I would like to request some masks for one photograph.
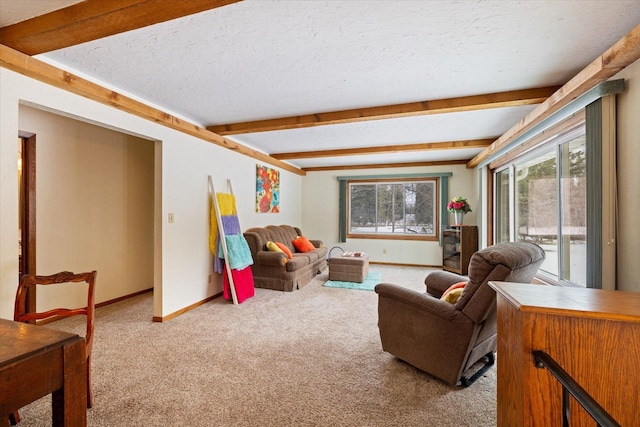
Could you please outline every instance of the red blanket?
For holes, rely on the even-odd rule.
[[[236,296],[239,303],[255,295],[254,283],[251,268],[250,266],[240,270],[231,270],[232,275],[235,286]],[[231,294],[230,285],[226,268],[224,268],[223,283],[223,295],[224,299],[231,299]]]

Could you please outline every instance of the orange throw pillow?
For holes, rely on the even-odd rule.
[[[276,245],[287,255],[288,259],[292,259],[292,255],[291,251],[285,244],[278,242],[274,242],[275,244]]]
[[[298,236],[297,238],[292,241],[293,244],[297,251],[304,253],[305,252],[309,252],[314,250],[315,248],[313,245],[306,237],[302,236]]]
[[[455,304],[462,293],[465,287],[468,282],[458,282],[447,289],[443,294],[440,299],[444,301],[451,302],[449,303]]]

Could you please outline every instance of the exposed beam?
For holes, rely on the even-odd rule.
[[[358,165],[333,166],[311,167],[302,168],[306,172],[318,172],[323,171],[344,170],[367,169],[381,168],[412,167],[438,166],[455,165],[466,164],[469,160],[451,160],[435,161],[419,162],[397,163],[374,164]]]
[[[108,0],[88,0],[21,22],[0,29],[0,43],[29,55],[34,55],[71,46],[193,14],[234,3],[241,0]]]
[[[254,150],[223,137],[205,129],[138,101],[84,79],[80,77],[21,53],[6,46],[0,44],[0,66],[53,86],[110,106],[134,115],[239,153],[284,169],[299,175],[306,175],[304,171],[261,152]]]
[[[487,94],[400,104],[321,113],[290,117],[220,125],[208,126],[207,129],[222,135],[260,132],[291,129],[336,124],[434,114],[458,112],[536,104],[541,103],[557,90],[559,86],[552,86]]]
[[[599,84],[607,80],[640,58],[640,25],[638,25],[569,81],[556,92],[522,119],[514,126],[475,157],[467,164],[467,168],[474,168],[499,150],[549,116]]]
[[[330,157],[379,154],[394,153],[412,151],[418,151],[422,152],[426,151],[477,148],[487,148],[496,138],[490,139],[469,140],[413,144],[356,148],[327,150],[281,153],[271,153],[272,157],[280,160],[301,159]]]

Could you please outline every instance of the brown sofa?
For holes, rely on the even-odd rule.
[[[251,267],[255,287],[286,291],[291,291],[302,288],[307,284],[318,274],[327,267],[327,257],[328,249],[324,247],[322,241],[309,239],[316,248],[312,251],[304,253],[297,252],[292,242],[297,236],[303,235],[299,228],[286,225],[270,225],[265,227],[257,227],[246,230],[244,236],[249,246],[254,263]],[[268,251],[266,247],[267,241],[284,243],[292,251],[293,259],[288,260],[284,253],[272,252]]]
[[[488,285],[488,281],[504,281],[530,283],[545,258],[544,250],[532,243],[501,243],[476,252],[471,258],[468,278],[450,272],[438,271],[429,274],[425,280],[427,293],[421,293],[401,286],[385,283],[379,284],[374,288],[379,297],[378,313],[380,318],[378,324],[383,350],[412,365],[452,385],[459,381],[465,386],[471,384],[485,369],[476,372],[470,377],[462,375],[473,365],[487,356],[489,365],[493,363],[497,340],[496,307],[495,291]],[[448,287],[460,281],[469,281],[455,305],[439,299]]]

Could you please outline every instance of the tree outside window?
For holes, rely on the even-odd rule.
[[[368,237],[377,238],[385,236],[432,238],[437,237],[437,180],[433,179],[411,181],[385,181],[349,183],[349,234],[353,237]]]

